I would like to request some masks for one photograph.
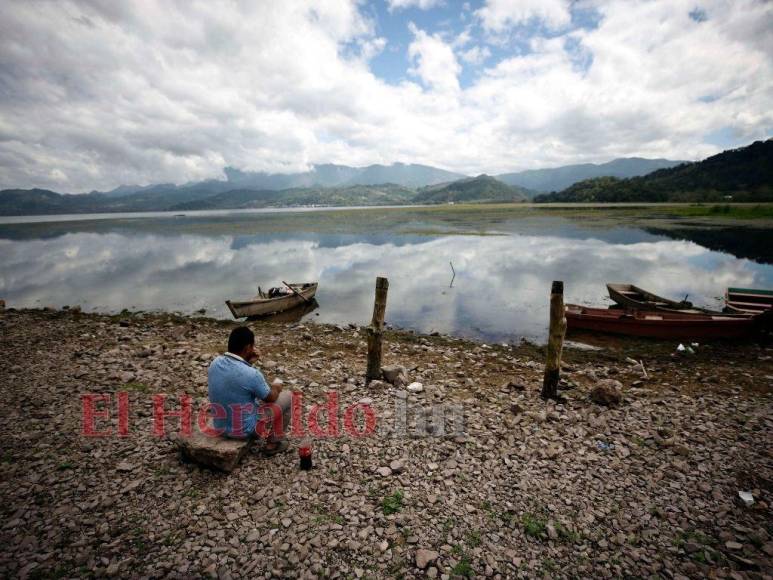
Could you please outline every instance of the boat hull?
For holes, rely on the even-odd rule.
[[[742,338],[753,334],[756,329],[755,320],[749,317],[737,317],[722,315],[668,313],[659,311],[629,311],[610,309],[589,308],[577,305],[567,305],[566,310],[567,328],[571,330],[583,330],[632,336],[665,339],[701,339]]]
[[[285,296],[273,298],[265,298],[257,297],[253,299],[245,301],[233,301],[227,300],[226,303],[234,318],[259,317],[286,311],[311,301],[316,294],[318,283],[306,283],[304,284],[290,284],[302,295],[290,294]]]

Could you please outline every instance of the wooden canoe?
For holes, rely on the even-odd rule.
[[[288,284],[298,293],[292,292],[283,296],[270,297],[259,289],[258,295],[252,299],[243,301],[235,301],[227,300],[226,303],[234,318],[264,316],[288,310],[309,302],[313,299],[317,290],[318,283],[312,282],[310,283],[300,283]]]
[[[594,308],[571,304],[566,304],[567,328],[633,336],[667,339],[688,339],[699,340],[725,338],[738,338],[750,335],[758,328],[754,317],[742,317],[719,314],[681,313],[675,312]]]
[[[656,295],[648,291],[631,284],[617,284],[607,283],[607,287],[610,298],[619,305],[628,308],[639,310],[660,310],[701,313],[706,311],[693,307],[692,303],[686,300],[678,302]]]
[[[729,311],[725,312],[697,307],[690,302],[685,300],[678,302],[659,296],[631,284],[614,284],[608,283],[607,287],[610,298],[619,305],[627,309],[670,312],[685,314],[702,314],[730,316],[748,316],[751,314],[735,311]]]
[[[725,295],[725,300],[727,308],[733,312],[739,312],[753,314],[760,314],[767,311],[773,311],[773,291],[769,290],[737,288],[727,288]]]

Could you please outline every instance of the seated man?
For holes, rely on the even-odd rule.
[[[255,436],[257,423],[262,420],[265,425],[273,426],[272,432],[264,448],[264,454],[274,455],[288,449],[288,443],[284,435],[290,424],[291,394],[283,391],[280,383],[269,387],[260,371],[251,365],[259,358],[254,348],[254,333],[246,326],[234,328],[228,339],[228,351],[223,355],[216,357],[210,365],[208,371],[208,390],[209,400],[215,409],[214,428],[221,430],[226,437],[243,438]],[[280,424],[275,414],[281,411],[281,430],[277,429]]]

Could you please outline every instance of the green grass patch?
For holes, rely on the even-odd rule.
[[[396,490],[396,491],[382,500],[382,510],[384,515],[390,515],[399,512],[402,506],[404,495],[401,490]]]
[[[150,387],[140,382],[128,382],[123,387],[124,390],[129,391],[139,392],[146,393],[150,391]]]
[[[560,522],[556,522],[554,526],[559,537],[563,541],[570,543],[574,543],[578,542],[581,538],[580,534],[574,531],[570,530],[564,526]]]
[[[460,560],[452,569],[452,574],[468,578],[472,577],[474,574],[469,558],[466,556],[462,556]]]
[[[674,544],[680,547],[684,546],[684,544],[690,541],[703,546],[711,546],[716,544],[716,540],[709,536],[698,530],[688,530],[679,533],[674,539]]]
[[[773,204],[713,204],[709,205],[699,204],[683,206],[668,206],[669,214],[681,217],[715,217],[739,219],[768,219],[773,218]]]
[[[533,514],[525,513],[522,519],[525,534],[529,537],[534,538],[540,538],[544,536],[546,532],[546,521]]]

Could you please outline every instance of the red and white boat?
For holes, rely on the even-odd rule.
[[[758,322],[754,317],[742,317],[730,315],[694,313],[686,314],[675,312],[594,308],[571,304],[566,304],[567,328],[633,336],[667,339],[704,339],[739,338],[751,335],[757,330]]]

